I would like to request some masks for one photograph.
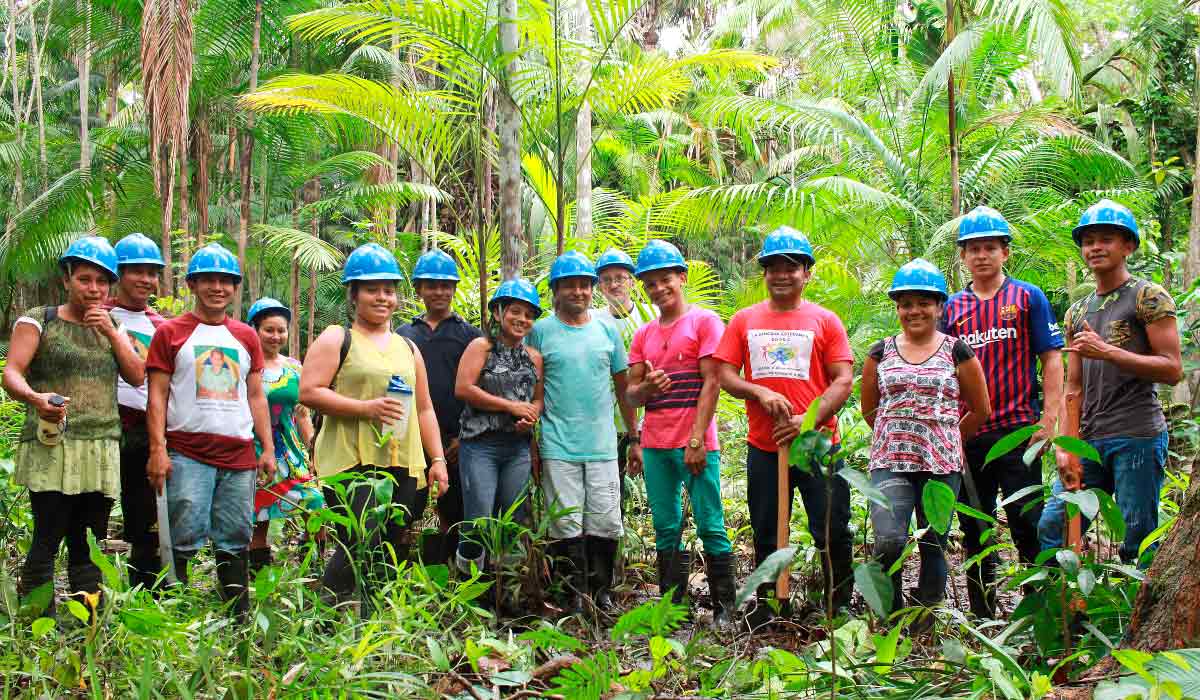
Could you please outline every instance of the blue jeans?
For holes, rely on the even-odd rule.
[[[459,467],[462,490],[464,519],[462,525],[463,531],[458,550],[460,563],[469,567],[468,562],[474,561],[480,566],[484,551],[477,539],[471,537],[473,519],[497,516],[507,511],[527,491],[531,473],[530,438],[524,435],[486,433],[482,436],[461,441],[459,451]],[[529,505],[526,499],[514,514],[515,520],[522,523],[528,520]]]
[[[1146,438],[1107,438],[1088,441],[1101,456],[1101,463],[1083,459],[1082,489],[1099,488],[1114,496],[1126,524],[1125,538],[1119,549],[1120,558],[1127,563],[1135,562],[1141,541],[1158,527],[1159,499],[1167,456],[1168,432],[1164,431],[1157,436]],[[1066,503],[1055,496],[1065,490],[1056,478],[1052,485],[1052,497],[1045,502],[1038,526],[1039,541],[1043,550],[1063,547],[1066,516]],[[1082,530],[1086,531],[1091,522],[1083,519]]]
[[[958,495],[961,473],[939,474],[928,472],[896,472],[886,469],[873,469],[870,474],[872,484],[887,497],[890,507],[871,504],[871,519],[875,532],[874,555],[886,571],[899,559],[908,541],[909,524],[915,510],[919,528],[926,528],[929,524],[921,501],[926,481],[942,481]],[[930,526],[917,544],[920,554],[920,569],[916,599],[919,604],[930,605],[943,601],[949,572],[944,553],[949,533],[939,534]],[[903,607],[901,572],[897,571],[892,577],[893,587],[892,612]]]
[[[254,500],[257,473],[255,469],[235,470],[216,468],[172,451],[169,455],[172,471],[165,488],[167,499],[173,549],[180,555],[187,556],[194,555],[211,539],[214,549],[237,554],[246,550],[251,538]]]

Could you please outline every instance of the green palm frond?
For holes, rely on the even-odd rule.
[[[256,224],[252,229],[254,236],[262,239],[266,245],[263,251],[277,258],[281,257],[289,261],[294,258],[303,270],[315,270],[319,272],[327,272],[339,269],[344,261],[345,255],[335,247],[308,232],[286,227],[275,226],[264,224]]]

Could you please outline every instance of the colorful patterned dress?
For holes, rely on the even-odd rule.
[[[263,381],[268,401],[277,469],[274,482],[257,490],[255,498],[255,521],[260,522],[286,517],[301,507],[307,511],[325,507],[322,491],[310,482],[314,478],[309,466],[308,455],[297,424],[295,412],[299,401],[300,362],[284,356],[282,366],[278,368],[266,367],[263,372]],[[256,439],[256,452],[261,455],[262,447]]]

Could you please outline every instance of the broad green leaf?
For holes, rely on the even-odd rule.
[[[919,536],[915,536],[910,539],[895,562],[891,565],[886,573],[889,576],[893,575],[901,570],[906,560],[911,556],[913,551],[919,546]]]
[[[89,618],[89,613],[86,607],[81,603],[79,601],[72,598],[72,599],[67,600],[67,607],[69,612],[75,617],[82,622],[87,622]]]
[[[254,579],[255,599],[259,601],[266,601],[277,588],[282,578],[282,573],[280,568],[275,566],[266,566],[259,570]]]
[[[955,509],[956,497],[952,488],[940,481],[930,480],[925,483],[922,493],[922,505],[927,519],[931,526],[940,534],[944,534],[948,531]]]
[[[1099,500],[1095,492],[1098,489],[1090,489],[1086,491],[1068,492],[1064,492],[1057,494],[1058,498],[1070,504],[1074,504],[1079,510],[1082,515],[1089,520],[1093,520],[1097,516],[1099,509]]]
[[[1034,493],[1040,494],[1043,490],[1042,484],[1034,484],[1023,488],[1003,499],[998,506],[1002,508],[1011,503],[1018,501],[1027,496]]]
[[[1052,441],[1054,445],[1082,459],[1087,459],[1098,463],[1101,462],[1101,457],[1094,447],[1082,439],[1064,435],[1059,435]]]
[[[89,548],[89,558],[102,572],[106,585],[111,589],[119,591],[124,589],[124,580],[110,560],[100,549],[93,532],[89,529],[86,534]]]
[[[1043,439],[1032,442],[1025,451],[1022,457],[1023,463],[1028,466],[1033,464],[1047,443],[1047,440]]]
[[[817,396],[810,404],[806,410],[802,421],[801,430],[802,433],[813,431],[816,425],[816,420],[823,397]]]
[[[1039,428],[1037,424],[1026,426],[1009,433],[995,443],[989,450],[985,458],[985,466],[995,460],[1011,452],[1027,442]]]
[[[861,492],[871,502],[885,508],[891,508],[890,501],[885,494],[871,483],[869,476],[851,467],[847,466],[839,470],[837,475],[845,480],[852,486]]]
[[[1078,573],[1077,580],[1081,593],[1086,597],[1090,595],[1096,584],[1096,578],[1095,574],[1091,569],[1085,568],[1081,568]]]
[[[449,660],[440,643],[432,636],[425,636],[426,644],[430,653],[430,658],[438,669],[444,672],[449,670],[450,666]]]
[[[753,596],[760,585],[775,581],[783,570],[791,564],[795,556],[796,547],[788,547],[776,551],[769,555],[747,578],[738,593],[734,605],[735,609],[739,608]]]
[[[958,512],[993,525],[997,524],[996,518],[960,502],[955,502],[955,508]]]
[[[854,585],[875,613],[881,617],[886,617],[891,611],[894,592],[892,579],[883,571],[879,562],[871,561],[856,565],[854,569]]]
[[[886,636],[877,634],[873,635],[876,652],[875,657],[876,665],[873,670],[880,675],[890,673],[892,664],[896,657],[896,649],[900,634],[904,626],[903,624],[896,624]]]
[[[1111,495],[1101,489],[1092,489],[1098,500],[1099,513],[1110,531],[1114,541],[1123,541],[1126,533],[1126,523],[1119,507]]]
[[[32,622],[31,627],[31,631],[32,635],[35,639],[39,639],[44,636],[52,630],[56,624],[55,619],[47,617],[39,617]]]
[[[1056,551],[1055,556],[1060,566],[1068,576],[1075,576],[1079,570],[1080,566],[1080,561],[1078,555],[1072,550],[1068,548],[1064,548]]]
[[[1176,518],[1172,517],[1165,522],[1161,524],[1153,531],[1146,536],[1140,544],[1138,554],[1139,559],[1146,551],[1152,547],[1164,537],[1174,524]]]

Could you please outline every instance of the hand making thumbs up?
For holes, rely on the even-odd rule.
[[[646,368],[645,383],[646,381],[648,392],[648,396],[654,396],[669,390],[671,386],[671,380],[665,371],[661,369],[655,369],[650,361],[645,361]]]
[[[1083,329],[1072,335],[1071,344],[1065,351],[1076,353],[1083,357],[1090,359],[1106,359],[1115,347],[1105,342],[1103,338],[1093,330],[1087,322],[1083,321],[1081,325]]]

